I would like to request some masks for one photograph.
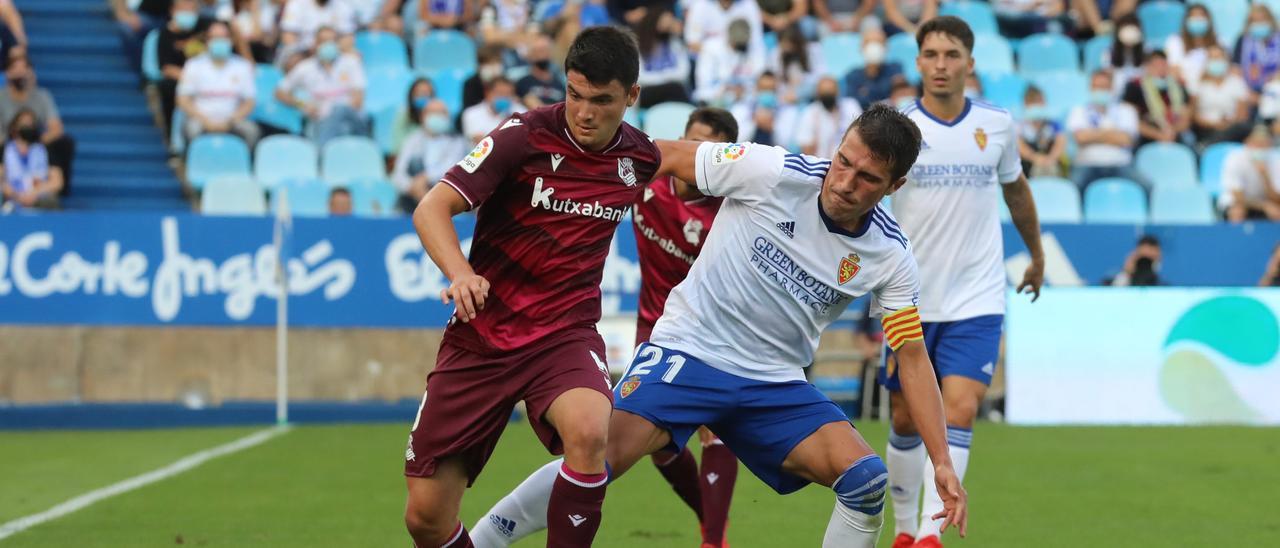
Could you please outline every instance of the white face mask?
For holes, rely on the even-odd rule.
[[[879,64],[884,61],[886,54],[886,48],[884,44],[877,42],[873,42],[865,45],[863,49],[863,55],[864,61],[868,64]]]
[[[489,81],[503,74],[503,65],[499,64],[487,64],[480,67],[479,74],[482,81]]]
[[[1117,33],[1117,39],[1123,44],[1130,47],[1138,45],[1142,40],[1143,37],[1142,32],[1137,26],[1127,26],[1120,29]]]

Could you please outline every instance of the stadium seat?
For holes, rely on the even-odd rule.
[[[213,179],[224,175],[249,177],[251,173],[250,166],[250,152],[244,141],[237,136],[225,134],[206,134],[198,137],[189,144],[186,160],[186,179],[197,190],[201,189]]]
[[[184,153],[187,143],[183,129],[186,123],[185,112],[179,108],[175,108],[173,115],[173,119],[169,129],[169,151],[171,154],[180,155]]]
[[[696,109],[693,105],[677,102],[664,102],[649,108],[645,114],[643,128],[645,132],[655,139],[678,139],[683,136],[688,117]]]
[[[1195,152],[1187,146],[1177,143],[1166,143],[1152,142],[1139,148],[1135,156],[1135,166],[1138,171],[1153,187],[1180,186],[1193,186],[1197,184],[1197,170]]]
[[[1040,177],[1032,180],[1030,185],[1040,221],[1045,223],[1078,224],[1082,220],[1080,195],[1075,184],[1065,179],[1045,177]]]
[[[393,155],[397,152],[395,148],[395,126],[402,112],[408,112],[404,108],[387,107],[372,114],[372,125],[373,137],[384,155]]]
[[[986,2],[967,0],[959,0],[950,2],[940,3],[938,15],[950,15],[959,17],[967,22],[975,35],[984,34],[998,35],[999,31],[994,12],[990,5]]]
[[[1215,196],[1221,193],[1221,172],[1227,156],[1233,151],[1243,146],[1239,143],[1229,142],[1221,142],[1207,146],[1200,159],[1200,181],[1203,188],[1211,194]]]
[[[1087,75],[1107,65],[1105,59],[1110,53],[1113,41],[1113,37],[1106,35],[1094,37],[1085,43],[1082,54],[1083,58],[1083,69]]]
[[[318,178],[318,151],[312,142],[303,138],[291,135],[272,135],[263,139],[256,145],[254,153],[254,177],[266,189],[270,191],[284,181],[295,179],[309,180]]]
[[[376,143],[370,138],[354,136],[345,136],[332,139],[323,148],[321,160],[321,173],[323,180],[332,186],[346,185],[360,180],[385,178],[385,165],[383,156]]]
[[[1084,213],[1086,222],[1092,224],[1145,224],[1148,216],[1147,199],[1144,190],[1138,183],[1122,178],[1104,178],[1092,182],[1086,189],[1084,197]]]
[[[384,217],[397,215],[396,205],[398,197],[398,192],[396,188],[390,181],[383,179],[372,179],[352,183],[348,188],[352,193],[354,214],[367,217]]]
[[[367,86],[363,106],[364,113],[374,114],[386,108],[399,108],[405,105],[409,90],[412,85],[414,77],[410,71],[401,67],[383,66],[367,72]]]
[[[273,213],[278,212],[281,202],[287,200],[290,215],[302,217],[323,217],[328,216],[328,203],[330,187],[323,182],[313,178],[297,178],[281,181],[271,192],[270,206]]]
[[[162,81],[163,77],[158,58],[158,41],[160,29],[154,29],[148,33],[144,39],[142,48],[141,69],[146,79],[151,82],[157,82]]]
[[[1033,35],[1025,38],[1018,43],[1017,52],[1019,72],[1027,76],[1049,72],[1067,71],[1079,72],[1079,52],[1075,43],[1069,39],[1059,34],[1042,33]]]
[[[1194,186],[1182,187],[1157,187],[1152,192],[1150,203],[1150,222],[1154,224],[1212,224],[1216,222],[1215,212],[1209,192],[1203,188]]]
[[[919,84],[920,76],[916,63],[916,59],[918,55],[918,48],[914,35],[907,33],[899,33],[890,37],[886,42],[887,53],[886,57],[888,61],[897,63],[901,66],[908,81],[913,84]]]
[[[852,69],[863,66],[864,62],[861,56],[861,37],[854,33],[837,33],[824,36],[820,43],[821,49],[826,66],[826,74],[835,77],[838,81],[842,81],[847,73]]]
[[[641,122],[643,118],[641,110],[638,106],[631,106],[624,113],[623,120],[637,129],[642,128]]]
[[[1233,45],[1244,30],[1249,8],[1250,0],[1198,0],[1189,2],[1189,5],[1200,4],[1205,5],[1211,13],[1214,30],[1221,43]],[[1280,6],[1280,1],[1272,0],[1270,8],[1274,14],[1279,13],[1275,10]]]
[[[982,83],[984,98],[988,101],[1010,111],[1016,117],[1020,116],[1023,104],[1023,97],[1028,83],[1023,77],[1015,73],[999,73],[995,74],[979,73],[979,78]]]
[[[475,72],[469,69],[445,69],[425,74],[432,82],[435,89],[436,97],[445,103],[452,115],[456,116],[461,114],[464,84]]]
[[[223,175],[211,179],[205,187],[201,196],[201,213],[207,215],[264,215],[267,211],[266,200],[261,187],[247,175]]]
[[[1089,85],[1087,76],[1077,71],[1042,72],[1031,77],[1031,81],[1044,93],[1048,110],[1051,117],[1056,120],[1063,120],[1073,107],[1087,102]]]
[[[272,65],[260,64],[256,66],[255,74],[256,96],[255,107],[251,117],[255,121],[296,134],[301,133],[303,122],[303,114],[298,110],[280,103],[275,97],[275,90],[283,76],[280,70]]]
[[[998,35],[990,35],[984,34],[975,36],[973,56],[976,70],[981,74],[1014,73],[1014,56],[1012,48],[1006,39]]]
[[[392,66],[407,70],[409,66],[408,56],[403,39],[390,33],[375,31],[360,31],[355,36],[355,45],[362,58],[363,66],[367,72],[385,66]]]
[[[1159,0],[1143,3],[1138,6],[1137,13],[1143,32],[1146,46],[1151,49],[1163,49],[1166,39],[1180,30],[1182,21],[1185,11],[1185,7],[1182,3],[1166,0]]]
[[[467,35],[459,31],[436,29],[415,41],[413,49],[413,67],[416,72],[425,73],[448,69],[464,69],[474,71],[476,67],[476,47],[474,41]]]

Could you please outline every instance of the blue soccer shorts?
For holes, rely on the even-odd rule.
[[[671,443],[665,449],[677,453],[700,426],[708,426],[755,475],[780,494],[792,493],[808,484],[807,480],[783,471],[781,464],[795,447],[825,424],[849,421],[839,407],[813,386],[805,381],[767,382],[744,378],[717,369],[688,354],[645,343],[638,348],[634,361],[614,389],[615,409],[638,415],[671,434]]]
[[[973,379],[989,386],[999,354],[999,348],[1003,324],[1003,315],[987,315],[951,322],[922,322],[926,350],[939,380],[948,376],[959,376]],[[879,380],[889,391],[898,392],[901,388],[895,361],[888,359],[892,352],[887,346],[882,354],[882,365],[879,371]]]

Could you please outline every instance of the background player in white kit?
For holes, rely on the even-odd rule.
[[[1008,112],[986,103],[965,98],[965,79],[973,70],[973,33],[961,19],[943,16],[928,21],[916,33],[920,52],[916,62],[922,76],[923,98],[901,110],[920,127],[923,139],[919,156],[908,176],[908,183],[892,197],[892,210],[913,243],[922,281],[920,310],[926,347],[939,378],[946,409],[947,431],[951,459],[962,480],[967,467],[973,422],[998,358],[1006,291],[998,199],[1001,192],[1014,222],[1033,259],[1017,290],[1029,289],[1038,298],[1044,267],[1037,216],[1029,185],[1021,170],[1014,122]],[[881,370],[881,380],[891,392],[892,426],[887,456],[897,533],[893,547],[940,547],[941,521],[928,518],[943,506],[933,486],[913,411],[906,403],[899,381],[902,355],[895,353]],[[923,511],[918,510],[921,486],[926,488]]]

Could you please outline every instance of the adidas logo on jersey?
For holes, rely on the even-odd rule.
[[[786,222],[777,223],[776,226],[790,239],[794,239],[794,235],[795,221],[788,221]]]
[[[981,369],[982,372],[987,375],[994,375],[994,364],[991,362],[986,363]]]
[[[502,534],[508,538],[513,537],[516,522],[513,520],[501,517],[497,515],[490,515],[491,524]]]
[[[570,520],[574,527],[578,527],[584,522],[585,522],[587,518],[577,514],[567,516]]]

